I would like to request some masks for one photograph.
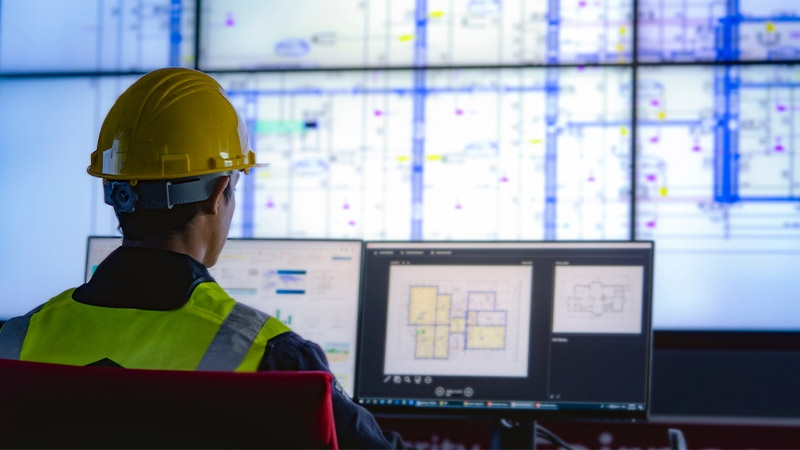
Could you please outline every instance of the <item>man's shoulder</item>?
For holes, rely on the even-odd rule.
[[[294,331],[288,330],[270,339],[269,344],[273,349],[279,349],[282,351],[289,351],[293,353],[300,352],[324,353],[319,345],[312,341],[306,339]]]
[[[316,370],[329,371],[325,354],[321,347],[315,343],[305,339],[294,331],[287,331],[269,340],[264,357],[258,370]]]

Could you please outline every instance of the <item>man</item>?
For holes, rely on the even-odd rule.
[[[123,233],[123,244],[100,265],[89,282],[77,288],[67,290],[26,315],[9,321],[0,331],[0,357],[52,363],[154,369],[250,371],[263,370],[329,370],[322,348],[302,338],[276,319],[232,300],[211,277],[206,268],[214,265],[226,241],[235,205],[233,191],[241,174],[257,166],[243,122],[216,80],[199,71],[173,68],[154,71],[139,79],[117,99],[102,125],[96,150],[92,154],[88,174],[104,179],[105,202],[113,206]],[[403,447],[403,441],[393,433],[382,432],[369,412],[352,402],[334,381],[333,408],[340,447]]]

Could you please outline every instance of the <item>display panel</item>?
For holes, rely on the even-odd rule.
[[[656,327],[663,329],[796,330],[800,306],[794,300],[800,281],[792,272],[800,263],[800,228],[797,221],[800,208],[800,163],[795,156],[800,140],[795,131],[800,125],[797,96],[800,91],[800,66],[746,66],[649,67],[640,69],[637,214],[637,237],[659,241],[654,299]]]
[[[509,65],[569,63],[623,63],[631,61],[631,2],[623,0],[596,1],[478,0],[455,2],[442,0],[369,2],[361,0],[322,2],[311,0],[280,1],[238,0],[213,0],[203,2],[201,14],[200,69],[207,70],[354,67],[366,68],[476,65]]]
[[[117,235],[117,222],[111,207],[104,204],[102,182],[86,173],[90,154],[95,148],[100,125],[116,97],[134,81],[133,76],[24,79],[0,79],[0,192],[0,201],[9,210],[0,221],[0,283],[6,286],[7,301],[0,302],[0,321],[23,314],[67,289],[83,283],[87,234]]]
[[[283,322],[302,337],[319,345],[325,353],[331,371],[348,394],[353,392],[356,355],[356,344],[362,250],[362,241],[350,240],[298,240],[228,239],[215,265],[208,272],[226,292],[237,301],[262,311]],[[121,243],[120,238],[106,237],[89,237],[86,273],[88,280],[98,264]]]
[[[195,60],[195,0],[155,0],[121,1],[83,0],[72,1],[52,0],[3,0],[0,4],[0,73],[73,72],[109,72],[144,71],[167,66],[180,66],[193,67]]]
[[[105,110],[132,78],[119,76],[171,64],[214,70],[247,120],[259,158],[273,165],[241,180],[231,236],[378,239],[654,239],[660,241],[655,288],[655,327],[664,330],[798,330],[792,269],[798,262],[794,172],[797,66],[763,65],[763,61],[800,60],[800,10],[788,1],[639,0],[566,2],[557,0],[367,2],[138,0],[134,2],[85,0],[71,2],[3,0],[0,4],[0,144],[1,197],[19,219],[5,222],[0,275],[16,300],[0,307],[0,320],[22,313],[79,281],[84,235],[118,233],[111,208],[103,204],[101,184],[84,173]],[[12,78],[22,73],[35,77],[88,71],[109,73],[108,78]],[[30,155],[20,150],[36,147],[38,154],[35,184],[29,180]],[[194,60],[195,19],[199,23],[200,61]],[[743,65],[710,67],[700,63],[745,61]],[[638,136],[636,168],[631,169],[633,136]],[[71,217],[53,232],[54,217]],[[638,105],[636,129],[631,126],[633,104]],[[342,72],[292,69],[353,68]],[[638,55],[633,55],[633,36],[638,36]],[[526,64],[551,64],[540,68],[518,68]],[[405,70],[414,66],[448,69]]]
[[[731,1],[701,0],[682,1],[678,0],[639,0],[638,40],[639,60],[645,62],[706,61],[789,60],[800,58],[800,5],[782,0],[745,0]]]
[[[90,236],[88,239],[85,272],[86,270],[85,279],[88,282],[101,262],[112,252],[122,245],[122,237],[106,237]]]
[[[261,160],[271,165],[244,179],[231,232],[239,236],[342,237],[388,239],[624,239],[630,237],[630,70],[611,68],[564,68],[560,69],[473,69],[429,70],[422,74],[411,71],[383,71],[216,75],[249,125],[251,142]]]
[[[443,411],[460,414],[493,414],[544,417],[590,416],[595,417],[645,417],[648,411],[651,337],[651,300],[653,257],[653,242],[382,242],[365,243],[363,289],[356,402],[376,411],[406,412]]]

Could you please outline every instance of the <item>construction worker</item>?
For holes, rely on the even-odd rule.
[[[0,331],[0,358],[89,366],[104,366],[147,369],[248,371],[267,370],[330,370],[322,348],[300,337],[277,319],[234,301],[213,279],[206,268],[214,265],[225,244],[235,206],[233,192],[240,176],[258,166],[244,124],[219,84],[205,73],[188,69],[172,68],[153,71],[140,78],[119,97],[104,120],[88,171],[90,175],[103,179],[105,202],[113,206],[123,235],[123,244],[100,264],[89,282],[60,294],[23,316],[8,321]],[[398,435],[381,430],[370,413],[352,401],[334,381],[333,408],[340,447],[392,448],[405,446]]]

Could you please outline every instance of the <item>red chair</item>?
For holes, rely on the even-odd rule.
[[[332,411],[331,375],[324,372],[273,372],[241,373],[147,370],[71,366],[0,359],[0,447],[99,448],[338,448]]]

